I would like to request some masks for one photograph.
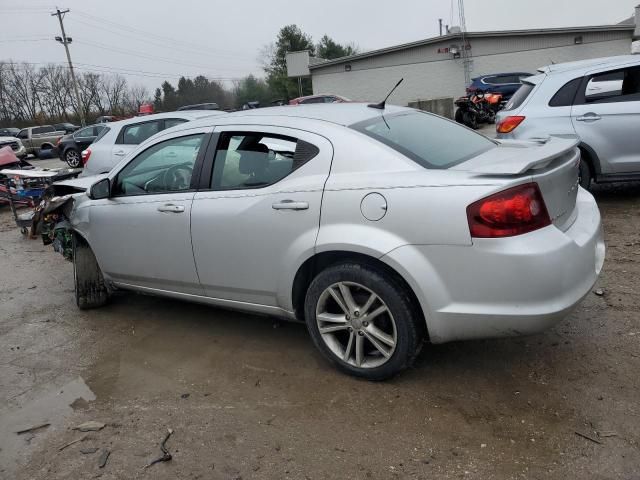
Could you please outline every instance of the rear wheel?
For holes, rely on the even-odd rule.
[[[315,345],[327,359],[344,372],[371,380],[382,380],[392,377],[412,364],[423,343],[422,321],[415,311],[407,292],[396,280],[381,270],[367,265],[348,263],[330,267],[318,274],[309,287],[305,301],[305,321]]]
[[[64,159],[68,165],[72,168],[77,168],[81,166],[81,157],[79,152],[73,148],[69,148],[64,154]]]
[[[73,240],[73,258],[75,297],[77,306],[81,309],[88,309],[100,307],[107,303],[109,295],[102,273],[94,254],[86,241],[74,233]]]

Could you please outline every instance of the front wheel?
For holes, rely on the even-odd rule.
[[[478,120],[477,116],[478,117],[476,113],[469,111],[465,112],[464,111],[463,120],[465,125],[470,128],[476,130],[479,128]]]
[[[79,152],[73,148],[69,148],[64,154],[64,159],[68,165],[72,168],[78,168],[82,165],[81,161],[81,157]]]
[[[109,292],[94,253],[84,239],[74,233],[72,242],[74,279],[74,289],[76,304],[82,310],[100,307],[107,303],[109,296]]]
[[[399,282],[382,270],[366,265],[348,263],[330,267],[318,274],[309,287],[305,300],[305,320],[314,343],[323,355],[339,369],[349,374],[371,380],[383,380],[392,377],[412,364],[423,343],[423,320],[417,315],[406,290]]]
[[[461,108],[457,108],[455,112],[455,121],[460,124],[464,124],[464,112]]]

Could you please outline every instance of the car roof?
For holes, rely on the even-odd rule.
[[[181,118],[189,120],[194,120],[215,115],[224,114],[227,112],[214,110],[187,110],[185,111],[180,111],[166,112],[154,114],[138,116],[123,120],[112,122],[108,122],[107,125],[111,128],[115,128],[125,125],[158,119],[171,118]]]
[[[225,123],[230,119],[253,119],[252,123],[262,117],[281,117],[307,119],[327,122],[339,125],[347,126],[387,114],[391,114],[406,111],[415,111],[409,108],[389,105],[383,110],[368,107],[366,103],[334,103],[330,104],[305,104],[293,106],[281,106],[239,111],[200,120],[196,122],[191,122],[187,128],[192,128],[216,125],[216,119],[224,119]]]
[[[607,57],[584,60],[548,65],[537,70],[541,73],[548,74],[552,74],[568,72],[573,72],[577,70],[588,70],[592,68],[622,65],[636,61],[640,63],[640,56],[636,55],[624,55],[620,56]]]
[[[505,75],[503,76],[510,75],[531,75],[531,73],[529,72],[525,72],[520,71],[516,72],[511,72],[493,73],[481,75],[474,78],[473,80],[476,80],[492,76],[500,76]]]

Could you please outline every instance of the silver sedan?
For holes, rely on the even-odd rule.
[[[81,309],[102,306],[115,289],[131,290],[304,321],[318,350],[342,371],[375,380],[388,378],[410,365],[424,343],[537,333],[559,321],[591,290],[604,262],[604,247],[599,210],[592,196],[578,185],[579,152],[576,141],[556,138],[536,142],[494,141],[440,117],[403,107],[372,108],[362,103],[271,108],[234,113],[190,122],[160,133],[138,147],[105,176],[67,182],[60,188],[79,191],[65,210],[72,231],[76,302]]]

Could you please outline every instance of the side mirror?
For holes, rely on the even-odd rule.
[[[89,196],[92,200],[104,199],[110,197],[110,189],[111,187],[109,178],[104,178],[94,184],[90,187]]]

